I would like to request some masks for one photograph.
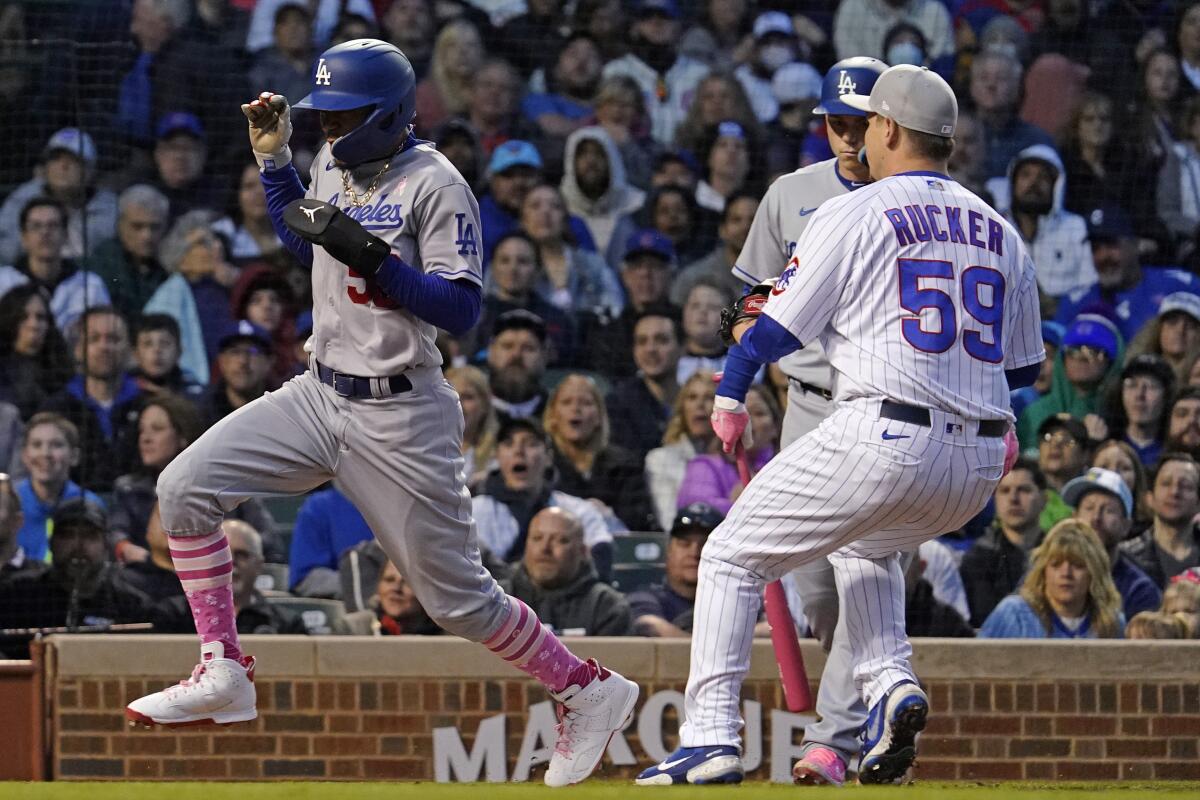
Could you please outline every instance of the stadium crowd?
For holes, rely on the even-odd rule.
[[[775,177],[832,156],[816,106],[824,72],[838,59],[857,55],[931,67],[955,85],[962,109],[951,172],[1015,224],[1037,265],[1047,359],[1038,382],[1011,398],[1023,455],[978,519],[921,547],[907,572],[909,632],[931,636],[1184,638],[1200,636],[1200,1],[1156,0],[379,0],[0,0],[0,471],[0,654],[22,655],[35,629],[107,630],[118,624],[173,633],[194,630],[156,511],[156,475],[209,426],[307,368],[312,286],[275,236],[237,106],[266,88],[297,100],[307,94],[316,56],[329,44],[370,35],[399,45],[417,70],[416,135],[433,141],[477,192],[487,270],[482,317],[469,334],[439,339],[447,379],[460,395],[466,421],[463,454],[487,567],[560,634],[688,636],[703,542],[745,488],[708,424],[725,349],[718,332],[720,311],[743,287],[731,273],[765,188]],[[265,497],[227,511],[239,629],[246,633],[439,633],[337,484],[308,494],[291,522]],[[772,365],[747,397],[756,467],[776,453],[789,380]],[[315,121],[298,112],[292,146],[303,175],[322,141]],[[630,552],[649,546],[654,570],[639,572]]]

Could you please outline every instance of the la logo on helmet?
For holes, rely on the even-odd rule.
[[[320,58],[315,78],[315,85],[320,85],[331,86],[331,74],[326,65],[326,59]]]
[[[850,94],[855,93],[856,85],[847,71],[841,70],[837,88],[839,95]]]

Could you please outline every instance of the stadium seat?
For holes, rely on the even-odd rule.
[[[625,594],[662,580],[665,567],[665,553],[667,534],[655,532],[644,533],[634,532],[614,534],[613,585]]]
[[[289,595],[277,595],[273,593],[266,596],[269,603],[292,611],[300,615],[310,635],[326,635],[332,633],[334,625],[345,615],[344,606],[340,600],[297,597]]]

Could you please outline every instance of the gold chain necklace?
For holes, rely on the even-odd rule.
[[[342,181],[349,205],[356,208],[363,206],[369,202],[374,193],[383,174],[386,173],[390,166],[390,157],[382,169],[375,175],[365,193],[360,196],[356,193],[351,184],[350,177],[350,170],[346,169],[342,169]]]

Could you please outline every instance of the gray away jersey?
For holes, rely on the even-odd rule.
[[[368,203],[355,209],[345,196],[341,168],[334,166],[328,145],[322,148],[311,167],[311,183],[306,196],[332,203],[390,245],[391,251],[411,267],[452,280],[465,279],[482,286],[482,267],[479,249],[480,225],[477,201],[459,173],[431,144],[422,142],[395,156]],[[414,367],[441,365],[441,357],[435,345],[436,328],[390,300],[347,267],[331,258],[323,248],[314,244],[312,273],[314,330],[308,346],[320,362],[340,372],[366,377],[395,375]],[[361,196],[385,162],[381,160],[358,166],[352,171],[352,187]]]
[[[881,397],[980,419],[1012,419],[1005,371],[1038,363],[1044,358],[1034,266],[1015,228],[979,198],[950,179],[931,173],[908,173],[888,178],[825,203],[814,215],[796,247],[805,262],[788,264],[763,311],[806,343],[821,337],[833,367],[839,372],[837,398]]]
[[[850,192],[852,187],[842,180],[836,170],[836,162],[834,158],[805,167],[776,179],[767,190],[759,207],[741,252],[732,271],[741,280],[753,284],[779,277],[792,257],[802,234],[809,224],[816,209],[828,200]],[[789,377],[827,389],[833,388],[833,371],[819,341],[812,341],[780,361],[780,367]]]

